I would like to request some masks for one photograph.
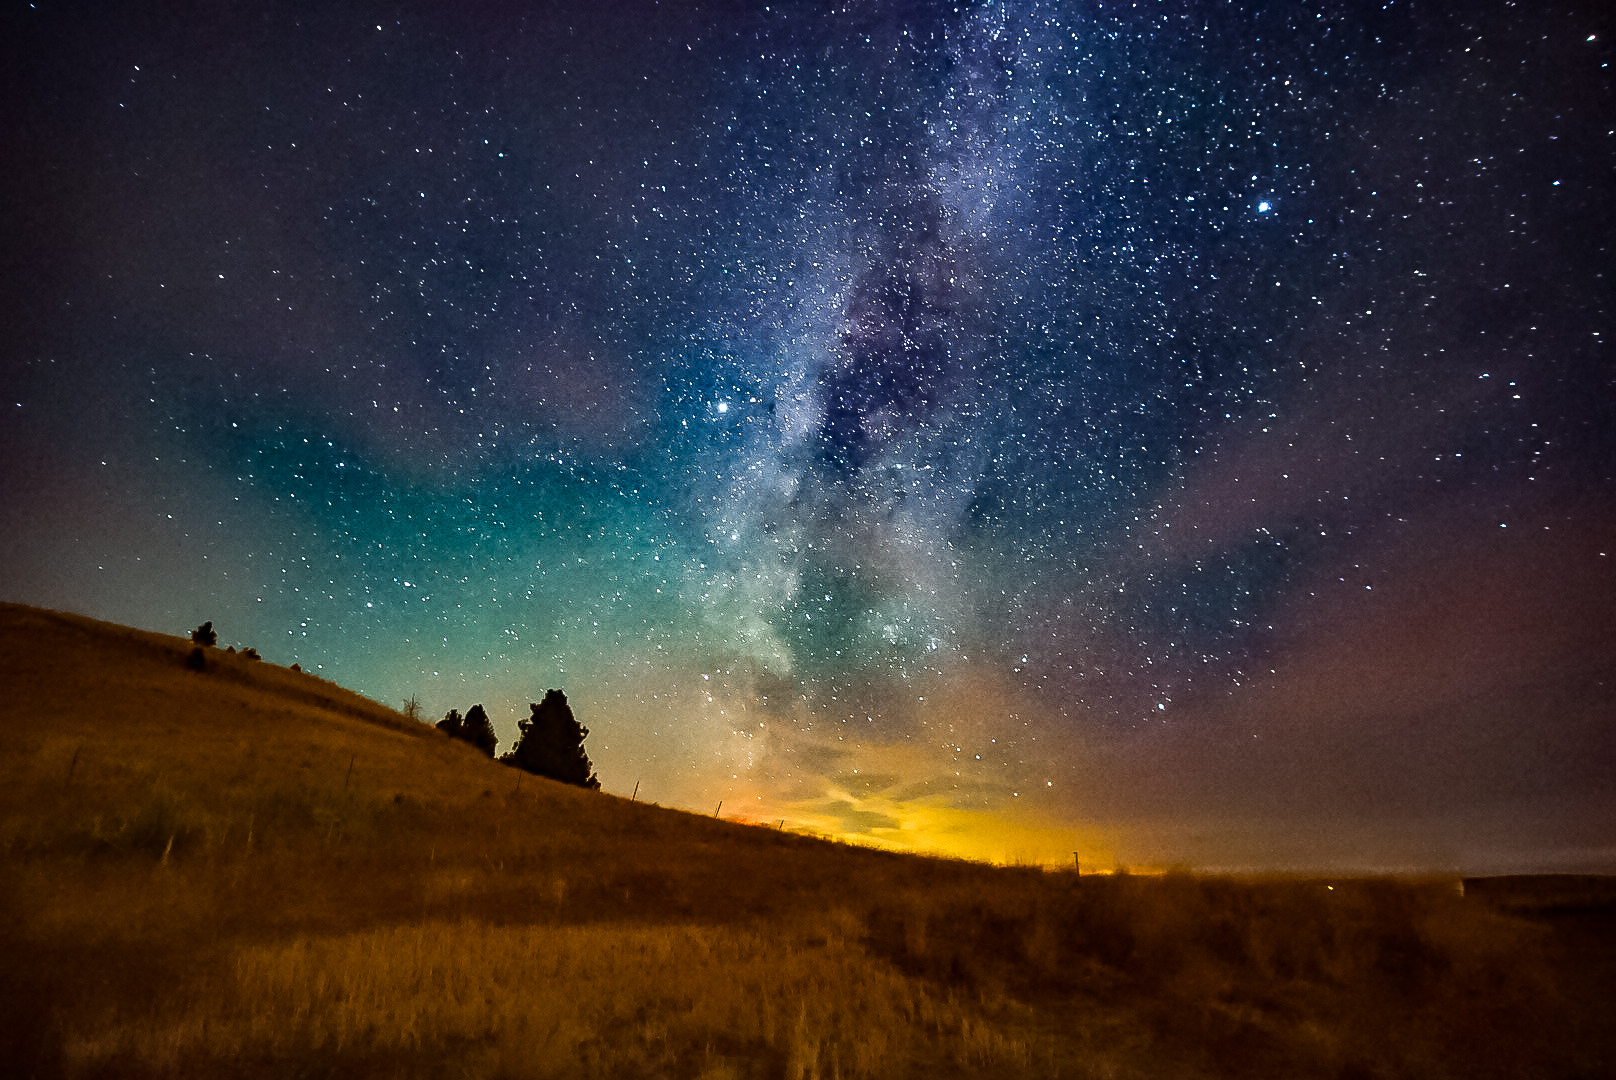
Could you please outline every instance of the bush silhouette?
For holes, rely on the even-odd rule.
[[[202,624],[191,633],[191,640],[197,645],[209,647],[216,646],[217,635],[210,620]]]
[[[457,710],[451,709],[442,720],[435,725],[437,729],[454,738],[458,739],[463,738],[463,729],[464,721]]]
[[[520,735],[514,748],[499,760],[533,774],[598,791],[600,784],[582,744],[589,731],[574,718],[563,691],[548,689],[543,702],[530,704],[532,715],[518,724]]]
[[[454,738],[471,744],[491,758],[495,755],[498,739],[481,704],[477,704],[470,709],[464,718],[456,710],[452,710],[436,725],[437,729]]]

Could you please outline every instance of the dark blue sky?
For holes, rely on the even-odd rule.
[[[5,17],[4,308],[0,597],[178,633],[211,618],[222,635],[396,705],[415,694],[434,715],[482,701],[507,744],[527,702],[562,686],[585,723],[605,787],[884,843],[991,856],[1262,867],[1613,868],[1613,584],[1612,188],[1616,151],[1609,17],[1598,5],[1422,4],[821,4],[13,5]]]

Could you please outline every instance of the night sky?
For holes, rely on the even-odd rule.
[[[73,4],[37,0],[4,9],[0,384],[0,597],[182,635],[198,624],[394,706],[415,695],[430,719],[483,702],[507,749],[529,701],[565,689],[607,792],[890,847],[1089,866],[1435,871],[1616,870],[1616,372],[1611,355],[1616,187],[1616,16],[1602,3],[856,3]]]

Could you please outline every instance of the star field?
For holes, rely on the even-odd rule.
[[[178,633],[211,618],[223,636],[397,706],[414,695],[431,716],[483,702],[507,747],[529,700],[565,688],[607,790],[892,846],[991,857],[1210,867],[1610,868],[1613,635],[1611,172],[1616,160],[1610,16],[1592,5],[1028,3],[400,5],[260,3],[225,12],[39,3],[7,15],[6,315],[2,597]]]

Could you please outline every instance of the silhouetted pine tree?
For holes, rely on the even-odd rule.
[[[475,746],[491,758],[495,756],[498,739],[482,706],[479,702],[470,709],[463,720],[459,737]]]
[[[589,732],[574,717],[563,692],[552,689],[547,691],[543,702],[530,705],[532,712],[530,718],[519,721],[520,736],[514,748],[499,760],[530,773],[598,791],[600,784],[582,744]]]
[[[216,647],[217,635],[210,620],[202,624],[191,633],[191,640],[198,645],[208,647]]]

